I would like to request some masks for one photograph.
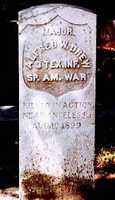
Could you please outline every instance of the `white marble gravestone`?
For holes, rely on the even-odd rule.
[[[89,11],[68,5],[54,4],[37,6],[26,9],[19,12],[19,81],[20,93],[19,97],[20,125],[20,180],[21,184],[26,177],[26,173],[37,173],[61,179],[63,177],[74,177],[91,181],[94,179],[94,154],[95,150],[94,146],[95,140],[95,82],[96,60],[96,15]]]

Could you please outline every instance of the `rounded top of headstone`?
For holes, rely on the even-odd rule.
[[[19,13],[26,12],[24,11],[31,10],[37,10],[35,11],[39,10],[39,14],[41,10],[41,12],[45,11],[50,8],[51,9],[55,8],[58,9],[56,8],[62,9],[66,7],[69,7],[83,10],[87,12],[91,12],[91,13],[95,14],[93,11],[87,8],[77,5],[64,4],[58,3],[59,4],[55,3],[51,3],[53,4],[44,4],[32,6],[25,9],[19,11]]]
[[[41,25],[45,24],[52,20],[56,17],[59,16],[63,18],[67,21],[68,21],[73,24],[79,24],[79,20],[82,24],[88,23],[89,25],[93,23],[94,24],[95,19],[96,15],[91,11],[87,9],[79,7],[73,5],[63,4],[42,4],[44,5],[34,6],[33,6],[29,8],[19,11],[19,16],[18,21],[19,19],[19,24],[21,24],[22,28],[26,26],[27,24],[31,24],[36,25],[36,24]]]
[[[81,11],[87,14],[91,13],[91,15],[94,14],[92,15],[97,15],[90,10],[89,9],[78,6],[65,4],[41,4],[43,5],[34,6],[27,8],[23,10],[19,11],[19,20],[26,17],[26,18],[30,17],[34,16],[33,17],[38,15],[45,14],[48,12],[53,11],[51,10],[55,10],[55,12],[60,12],[58,11],[62,12],[61,11],[63,12],[64,10],[73,11],[73,12],[77,10],[78,11],[80,12]],[[69,12],[69,16],[71,13],[72,12]]]

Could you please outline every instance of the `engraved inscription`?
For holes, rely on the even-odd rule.
[[[66,36],[64,35],[68,35],[72,36],[73,34],[73,27],[72,26],[66,27],[61,26],[63,27],[58,27],[54,26],[52,27],[44,27],[43,31],[43,35],[59,35],[60,36],[61,35]]]
[[[55,96],[59,96],[72,90],[78,90],[83,88],[87,86],[89,82],[92,75],[92,61],[87,54],[86,50],[85,50],[79,46],[79,41],[76,39],[79,32],[75,25],[71,25],[67,22],[61,20],[61,25],[56,26],[55,24],[60,22],[58,17],[48,24],[40,28],[36,27],[37,31],[42,33],[40,38],[36,38],[34,45],[34,36],[35,28],[31,27],[33,34],[33,43],[30,41],[26,41],[24,46],[23,55],[24,62],[23,63],[23,75],[24,81],[27,86],[32,89],[45,91]],[[90,30],[89,35],[92,34]]]
[[[19,12],[19,72],[20,94],[19,98],[20,142],[20,200],[49,199],[58,199],[79,198],[76,191],[80,194],[80,189],[84,186],[92,184],[94,177],[94,159],[95,155],[94,151],[95,139],[95,72],[96,46],[95,42],[96,38],[96,17],[93,13],[68,5],[54,4],[52,5],[45,5],[32,7]]]

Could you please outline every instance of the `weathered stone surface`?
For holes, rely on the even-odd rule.
[[[53,177],[53,184],[55,185],[62,181],[64,176],[67,181],[69,176],[74,181],[76,178],[89,181],[94,179],[94,160],[95,116],[95,85],[96,51],[96,15],[90,12],[80,8],[76,8],[72,6],[57,4],[33,7],[19,12],[19,63],[20,85],[20,180],[27,179],[26,174],[29,174],[29,177],[33,176],[34,172],[38,171],[39,178],[37,177],[34,184],[34,190],[39,193],[35,188],[37,187],[37,179],[41,182],[45,180],[45,185],[50,178],[43,178],[45,176]],[[27,187],[27,185],[22,187],[23,189]],[[40,178],[42,174],[44,176]],[[54,181],[54,177],[57,179]]]
[[[12,187],[14,188],[9,188],[2,190],[0,190],[0,200],[18,200],[19,198],[19,188]]]

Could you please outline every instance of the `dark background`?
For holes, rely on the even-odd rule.
[[[72,4],[78,6],[84,7],[89,9],[97,14],[97,46],[101,41],[101,30],[102,26],[115,18],[115,11],[114,2],[110,0],[102,2],[103,1],[97,1],[99,2],[80,0],[72,1],[63,1],[21,0],[0,0],[0,106],[9,105],[13,105],[14,107],[7,110],[2,110],[0,107],[0,188],[2,188],[14,186],[18,186],[18,173],[19,165],[18,161],[19,155],[18,148],[19,150],[18,141],[19,136],[18,117],[18,98],[19,94],[18,81],[18,26],[15,20],[18,20],[18,11],[27,8],[31,6],[38,5],[45,3],[63,3]],[[106,51],[102,50],[97,50],[97,65],[96,98],[96,151],[103,147],[109,148],[115,146],[115,99],[114,95],[115,89],[115,52]],[[97,184],[97,198],[99,199],[98,193],[101,193],[103,200],[107,198],[110,194],[112,200],[112,193],[115,197],[115,182],[110,183],[106,182]],[[112,76],[108,76],[108,74],[112,74]]]

